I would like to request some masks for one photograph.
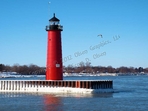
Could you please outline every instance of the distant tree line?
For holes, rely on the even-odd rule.
[[[118,68],[114,68],[111,66],[106,66],[108,67],[102,66],[92,66],[90,62],[85,62],[87,63],[81,62],[76,66],[70,65],[69,65],[65,67],[64,65],[63,68],[63,72],[66,73],[90,73],[94,74],[99,73],[142,73],[140,72],[148,73],[148,68],[144,68],[140,67],[136,68],[132,67],[128,67],[122,66]],[[15,64],[12,66],[1,64],[0,65],[0,72],[15,72],[21,74],[32,75],[30,74],[40,75],[44,75],[46,73],[46,69],[45,67],[41,67],[33,64],[27,65],[23,65]]]
[[[33,74],[38,75],[46,74],[45,73],[45,67],[40,67],[36,65],[32,64],[28,65],[22,65],[16,64],[12,66],[1,64],[0,65],[0,72],[15,72],[20,74],[29,75]]]
[[[141,67],[136,68],[132,67],[128,67],[122,66],[118,68],[114,68],[111,66],[106,66],[108,67],[102,66],[92,66],[90,62],[85,62],[87,63],[81,62],[80,62],[78,66],[69,65],[66,67],[64,67],[64,72],[69,73],[93,73],[91,74],[95,73],[93,74],[100,73],[142,73],[140,72],[148,73],[148,68],[145,68],[145,69]]]

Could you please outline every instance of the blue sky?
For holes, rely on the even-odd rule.
[[[148,67],[148,50],[147,52],[148,44],[147,45],[148,37],[148,1],[146,0],[80,0],[50,0],[51,4],[48,4],[49,0],[1,0],[0,4],[0,63],[8,65],[13,65],[17,63],[21,65],[25,65],[34,64],[41,66],[46,66],[47,35],[47,33],[45,30],[45,26],[49,24],[48,20],[53,16],[53,13],[56,13],[56,17],[60,19],[61,26],[63,24],[62,38],[63,64],[66,66],[70,64],[77,66],[79,62],[83,61],[84,62],[88,61],[91,62],[91,65],[98,66],[110,66],[117,67],[124,66],[131,67],[129,66],[138,67]],[[98,34],[102,34],[103,38],[101,38]]]

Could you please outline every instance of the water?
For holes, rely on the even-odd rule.
[[[132,110],[137,111],[146,111],[148,108],[148,76],[106,76],[102,77],[97,76],[93,77],[66,77],[63,79],[68,80],[91,80],[96,80],[109,79],[114,81],[114,87],[113,85],[115,92],[113,93],[104,93],[92,95],[93,94],[55,94],[35,93],[0,93],[0,111],[81,111],[128,111]],[[22,78],[25,79],[39,79],[43,80],[44,78],[40,77],[42,78]],[[16,78],[19,79],[23,79],[21,78]]]

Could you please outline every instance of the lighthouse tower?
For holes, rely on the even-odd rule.
[[[60,21],[59,19],[55,17],[55,13],[53,16],[54,17],[49,20],[49,24],[50,25],[46,26],[46,31],[48,32],[48,36],[47,51],[47,56],[46,73],[46,80],[63,80],[63,72],[62,57],[62,53],[61,36],[61,32],[63,29],[64,28],[60,25]]]

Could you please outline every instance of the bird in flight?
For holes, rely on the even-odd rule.
[[[103,38],[102,34],[97,35],[100,36],[102,38]]]

